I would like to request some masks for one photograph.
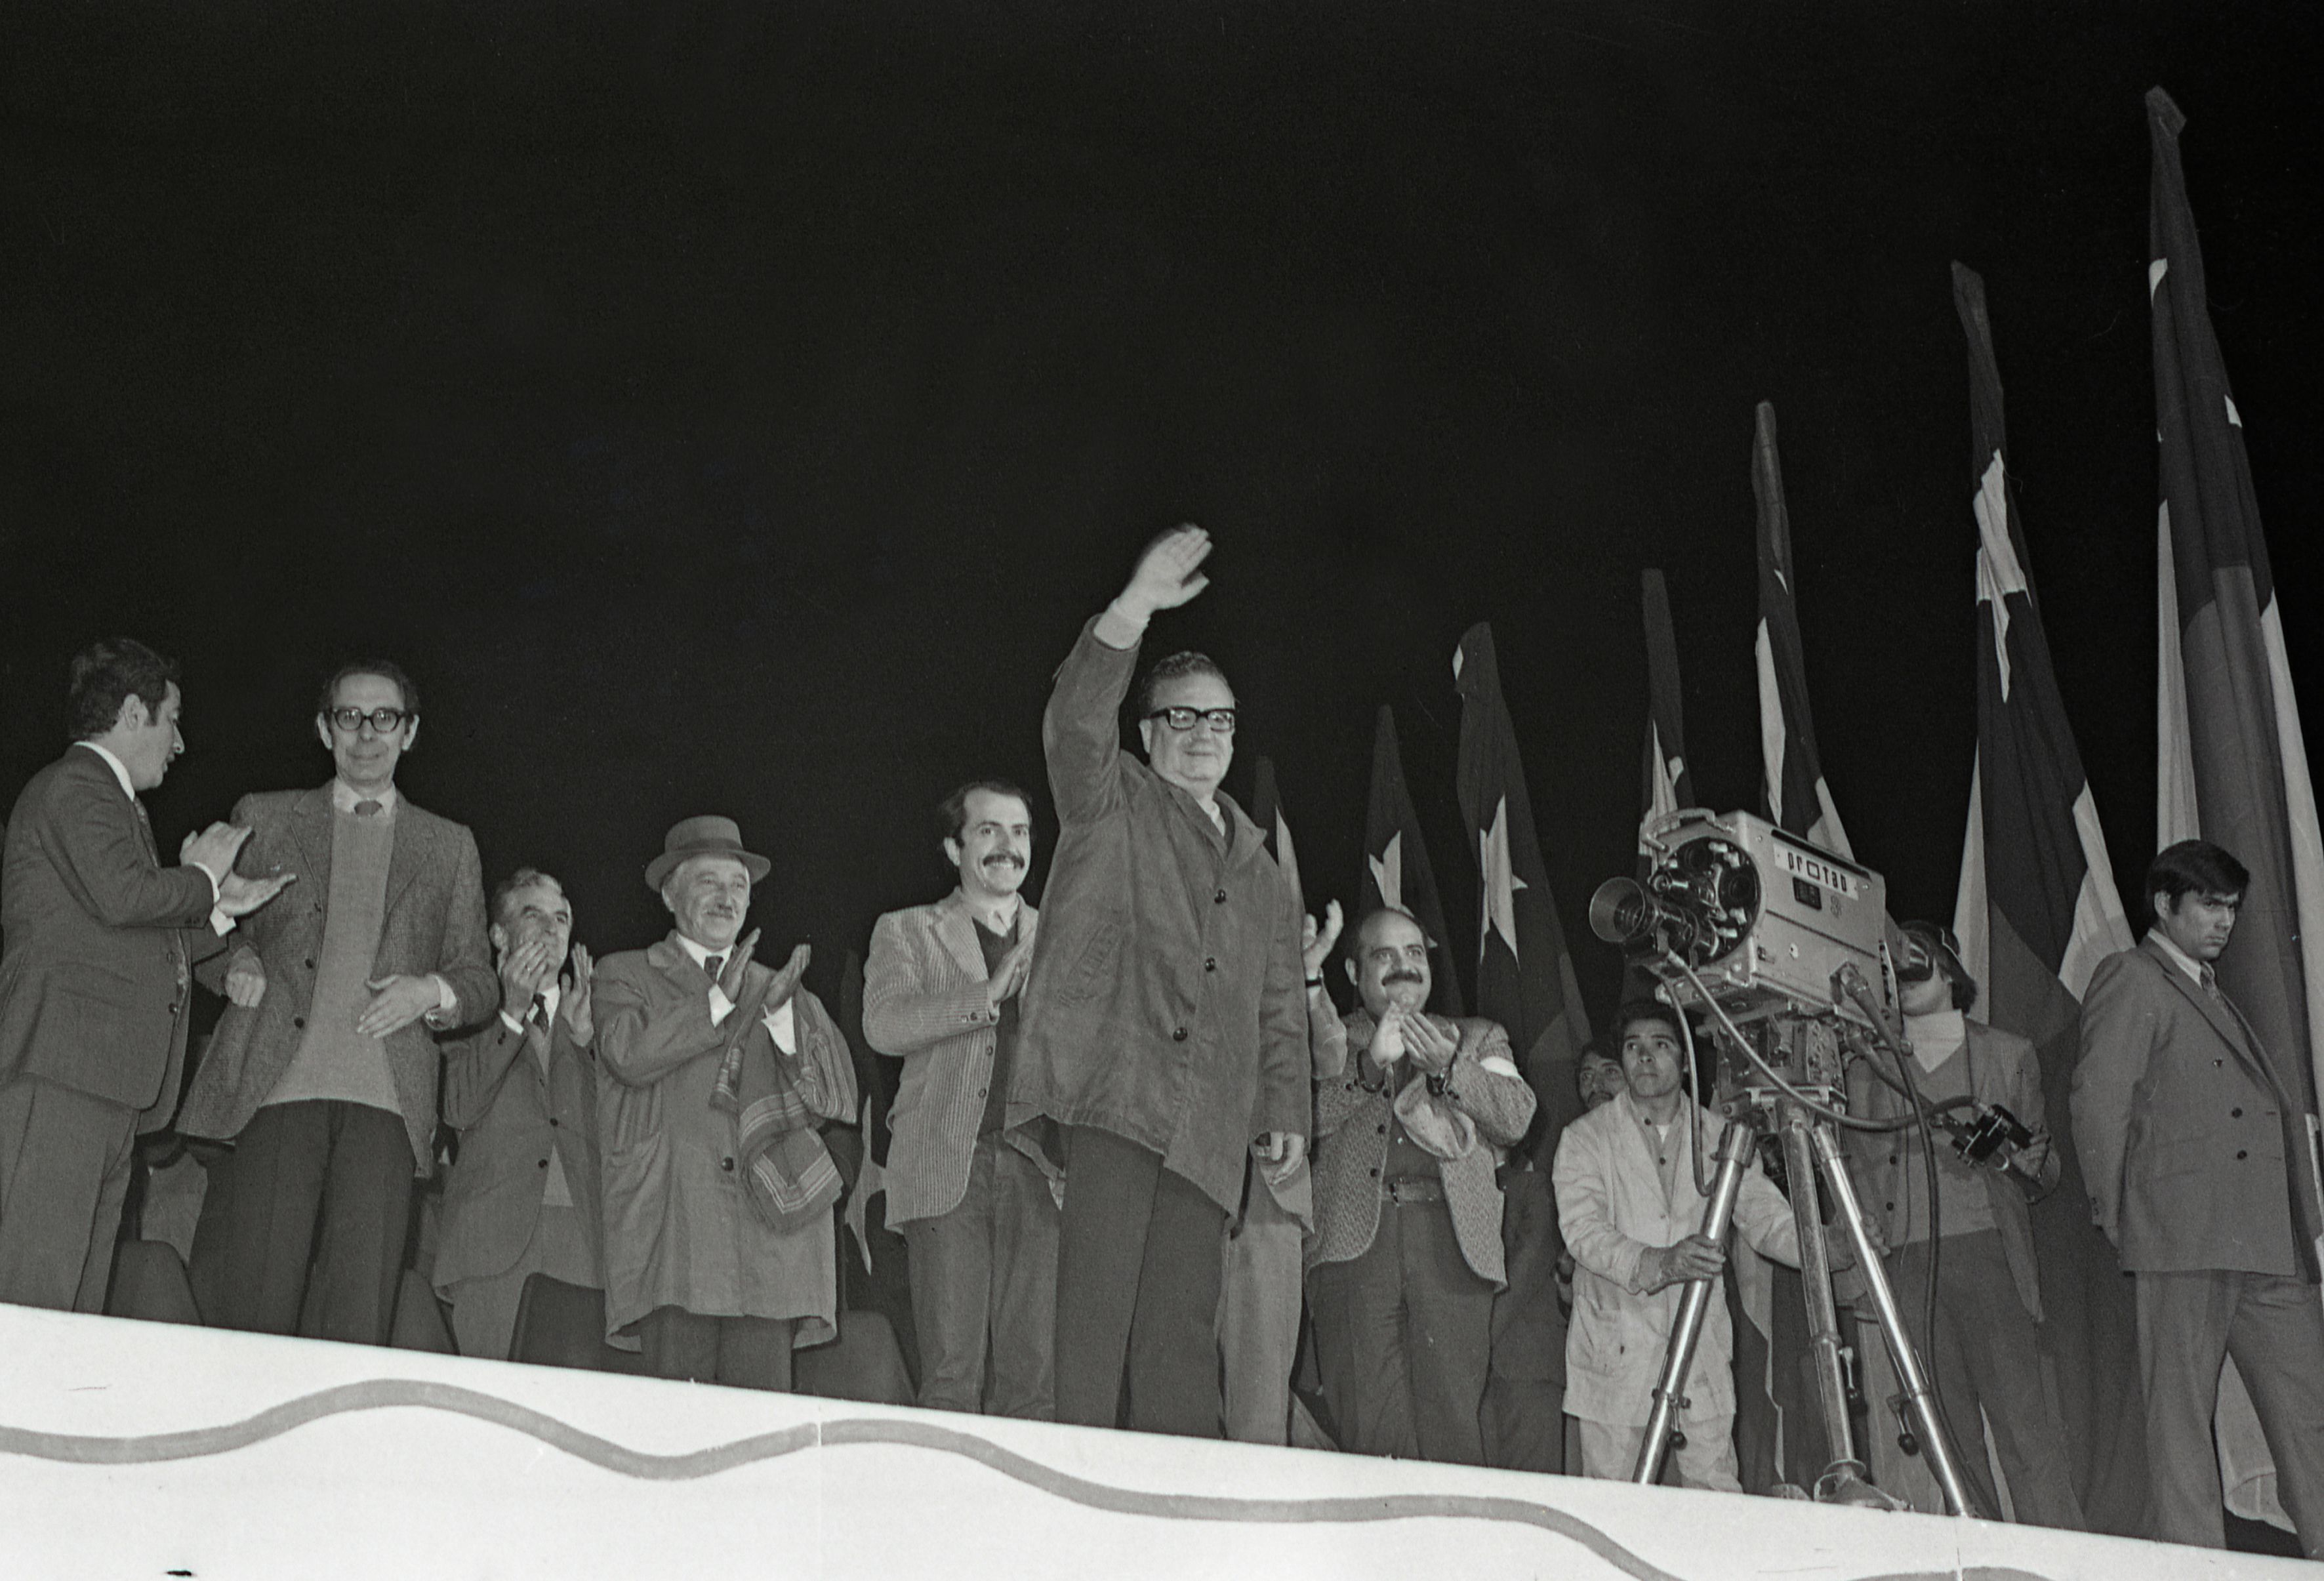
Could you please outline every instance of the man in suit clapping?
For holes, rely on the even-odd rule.
[[[259,881],[235,876],[232,863],[250,830],[217,823],[185,842],[179,867],[161,867],[140,794],[159,785],[183,744],[177,665],[140,643],[121,638],[94,644],[72,661],[69,694],[72,746],[26,784],[8,825],[0,910],[7,947],[0,964],[0,1301],[61,1309],[102,1310],[136,1133],[167,1127],[175,1107],[185,1050],[191,964],[223,948],[222,935],[291,881],[287,873]]]

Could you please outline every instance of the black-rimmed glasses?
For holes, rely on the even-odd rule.
[[[1191,732],[1198,720],[1207,724],[1213,735],[1231,735],[1236,727],[1237,713],[1233,707],[1198,709],[1189,707],[1173,707],[1156,710],[1144,717],[1149,720],[1162,720],[1172,732],[1182,734]]]
[[[341,707],[327,710],[327,717],[339,729],[351,733],[357,732],[367,721],[376,733],[383,735],[393,733],[406,721],[417,717],[415,713],[392,707],[381,707],[367,712],[350,707]]]

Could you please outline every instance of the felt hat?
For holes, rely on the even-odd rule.
[[[703,855],[726,856],[742,862],[754,883],[764,879],[772,865],[768,858],[745,850],[735,820],[713,814],[682,819],[666,834],[664,851],[645,867],[644,875],[649,888],[659,892],[665,879],[679,864],[689,858]]]

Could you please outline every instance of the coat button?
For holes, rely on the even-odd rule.
[[[1377,1168],[1373,1168],[1369,1170],[1370,1176],[1375,1179],[1379,1178],[1380,1170]]]
[[[1222,904],[1226,902],[1228,897],[1225,888],[1221,888],[1214,893],[1214,903]]]
[[[303,1029],[306,1023],[305,1017],[294,1017],[293,1022],[294,1028]]]
[[[304,963],[305,966],[309,969],[314,969],[316,966],[316,961],[312,958],[307,958]]]
[[[1173,1040],[1182,1042],[1185,1040],[1188,1035],[1187,1030],[1184,1027],[1175,1028],[1172,1033]]]
[[[1388,1129],[1384,1123],[1376,1127],[1376,1134],[1386,1135]]]
[[[1215,957],[1205,957],[1204,967],[1206,972],[1214,972],[1217,968],[1217,963]]]
[[[558,1127],[559,1122],[555,1116],[551,1116],[549,1121],[549,1125],[553,1128]]]
[[[548,1166],[548,1160],[543,1159],[538,1161],[537,1167],[545,1170]]]
[[[1895,1206],[1894,1202],[1889,1202],[1885,1205],[1885,1211],[1891,1212],[1895,1211]]]
[[[2247,1159],[2248,1153],[2246,1150],[2238,1150],[2235,1157],[2239,1160]]]
[[[720,1163],[722,1170],[731,1172],[734,1167],[734,1160],[731,1157],[722,1157]]]
[[[2231,1117],[2239,1118],[2243,1116],[2243,1111],[2240,1107],[2231,1108]]]

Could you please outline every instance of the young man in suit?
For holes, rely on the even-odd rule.
[[[2213,965],[2227,948],[2250,874],[2232,855],[2210,842],[2190,839],[2156,855],[2145,883],[2154,924],[2140,945],[2100,962],[2085,994],[2070,1112],[2095,1216],[2134,1280],[2155,1538],[2201,1546],[2224,1546],[2222,1485],[2212,1437],[2223,1359],[2234,1355],[2275,1461],[2277,1491],[2310,1558],[2324,1559],[2324,1304],[2319,1304],[2316,1241],[2324,1210],[2319,1202],[2314,1121],[2301,1072],[2283,1069],[2217,983]]]
[[[175,1107],[185,1049],[192,963],[220,949],[222,934],[290,882],[288,874],[256,882],[235,876],[232,863],[249,829],[217,823],[184,843],[180,867],[161,868],[140,794],[159,785],[183,745],[177,666],[142,643],[122,638],[96,643],[73,660],[68,684],[72,746],[27,783],[8,822],[0,911],[7,948],[0,962],[0,1301],[95,1313],[103,1308],[136,1134],[166,1127]]]
[[[1060,1225],[1056,1356],[1057,1419],[1114,1427],[1126,1391],[1130,1428],[1216,1438],[1222,1431],[1218,1326],[1226,1220],[1240,1205],[1248,1157],[1258,1156],[1268,1179],[1286,1179],[1304,1157],[1314,1114],[1300,955],[1301,905],[1250,818],[1219,789],[1233,754],[1236,697],[1215,664],[1199,653],[1173,654],[1149,669],[1137,707],[1144,763],[1122,750],[1119,716],[1149,617],[1199,596],[1211,540],[1199,528],[1181,527],[1153,541],[1124,590],[1086,625],[1058,671],[1043,722],[1045,753],[1062,835],[1044,893],[1049,917],[1024,995],[1024,1020],[1006,1119],[1038,1142],[1058,1141],[1067,1180]]]
[[[432,1033],[481,1022],[498,1008],[501,985],[489,963],[479,855],[469,829],[414,807],[393,783],[399,763],[416,740],[420,698],[410,679],[392,662],[349,664],[326,681],[314,726],[337,771],[320,788],[244,796],[235,817],[254,830],[239,860],[245,872],[303,872],[302,903],[264,911],[233,951],[210,962],[231,1003],[191,1083],[179,1128],[189,1135],[234,1141],[235,1150],[215,1165],[195,1237],[192,1278],[206,1318],[217,1326],[279,1335],[298,1331],[313,1268],[316,1329],[323,1337],[377,1345],[387,1341],[403,1263],[412,1183],[432,1169],[440,1053]]]
[[[1960,1443],[1955,1456],[1985,1512],[2001,1512],[1981,1447],[1980,1415],[1987,1421],[2018,1521],[2072,1530],[2085,1526],[2061,1421],[2042,1371],[2039,1326],[2043,1318],[2028,1199],[2054,1188],[2063,1170],[2048,1133],[2038,1058],[2027,1040],[1969,1018],[1979,988],[1961,961],[1950,929],[1928,922],[1907,922],[1896,969],[1916,1090],[1923,1104],[1938,1106],[1964,1098],[2006,1109],[2032,1131],[2031,1146],[1983,1166],[1967,1163],[1940,1133],[1936,1150],[1937,1218],[1931,1224],[1927,1165],[1914,1132],[1849,1133],[1867,1209],[1878,1217],[1892,1285],[1916,1340],[1935,1271],[1936,1327],[1924,1341],[1938,1394]],[[1848,1083],[1852,1113],[1885,1120],[1908,1114],[1904,1099],[1855,1061]]]
[[[905,1062],[890,1119],[891,1140],[886,1175],[889,1227],[906,1236],[922,1373],[918,1403],[925,1408],[1049,1419],[1054,1414],[1053,1354],[1058,1207],[1041,1162],[1008,1142],[1001,1124],[1018,1038],[1019,994],[1032,958],[1038,913],[1019,894],[1033,850],[1029,798],[1009,782],[987,779],[957,789],[939,808],[943,851],[959,876],[956,889],[937,902],[884,914],[875,926],[864,977],[864,1035],[877,1051]]]
[[[1505,1030],[1488,1020],[1432,1017],[1425,1010],[1434,983],[1425,930],[1403,911],[1381,908],[1359,922],[1347,969],[1361,1003],[1346,1025],[1351,1068],[1318,1087],[1314,1167],[1317,1230],[1308,1251],[1310,1298],[1323,1385],[1343,1448],[1360,1453],[1483,1465],[1480,1413],[1486,1390],[1494,1294],[1506,1286],[1497,1151],[1515,1144],[1532,1120],[1536,1098],[1516,1068]],[[1311,1018],[1333,1014],[1320,991],[1310,998]]]
[[[443,1117],[459,1133],[459,1150],[445,1188],[441,1229],[432,1276],[437,1292],[451,1306],[453,1329],[462,1355],[508,1359],[524,1281],[535,1271],[581,1288],[603,1288],[591,963],[586,948],[572,942],[572,907],[555,877],[523,867],[495,886],[490,930],[502,985],[502,1009],[492,1022],[446,1049]],[[569,952],[573,975],[561,983],[558,975]]]
[[[608,1340],[641,1347],[649,1374],[775,1391],[790,1389],[793,1351],[835,1336],[837,1300],[834,1215],[839,1176],[817,1133],[823,1121],[852,1119],[857,1095],[846,1041],[818,1001],[798,984],[807,960],[804,945],[779,973],[752,960],[759,930],[738,938],[768,858],[747,851],[733,819],[705,815],[675,825],[644,876],[674,916],[674,932],[648,949],[614,954],[598,964],[595,987]]]

